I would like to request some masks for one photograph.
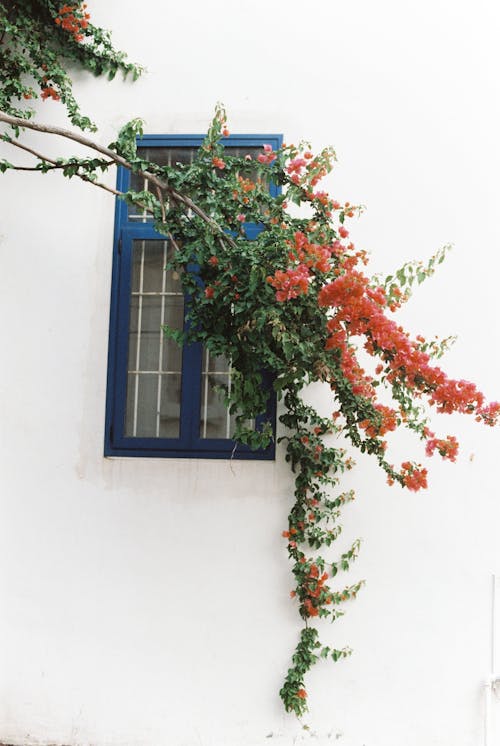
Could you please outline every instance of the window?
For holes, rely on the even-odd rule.
[[[231,440],[234,423],[216,390],[217,385],[231,387],[230,361],[213,357],[198,343],[181,348],[162,333],[163,324],[181,330],[185,321],[185,309],[180,277],[165,268],[172,248],[169,241],[155,231],[150,217],[139,209],[129,207],[121,200],[117,200],[115,223],[107,392],[105,443],[105,456],[190,457],[260,459],[274,459],[274,444],[264,450],[254,451]],[[144,136],[138,143],[138,152],[146,158],[161,164],[189,163],[204,139],[200,136]],[[277,149],[283,139],[277,135],[244,135],[225,138],[225,147],[238,155],[257,155],[265,142]],[[118,190],[124,191],[131,187],[137,190],[148,189],[142,178],[120,168],[118,176]],[[275,421],[275,399],[270,393],[267,412],[254,423],[258,428],[260,419]],[[258,226],[249,226],[248,237],[257,232]]]

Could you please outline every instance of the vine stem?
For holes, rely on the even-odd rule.
[[[236,244],[220,225],[202,210],[190,197],[179,192],[173,188],[165,181],[161,179],[155,174],[147,170],[135,169],[132,164],[123,157],[109,148],[98,143],[77,132],[63,128],[35,122],[10,115],[0,110],[0,121],[13,127],[29,129],[46,134],[51,134],[72,140],[107,157],[116,164],[136,173],[147,179],[159,190],[166,193],[175,200],[181,203],[204,221],[221,239],[226,241],[233,248],[237,248]],[[41,159],[54,163],[50,159],[42,157]],[[106,187],[96,183],[97,186]],[[95,183],[89,180],[90,183]]]
[[[8,139],[6,142],[27,152],[33,155],[42,162],[51,163],[51,170],[64,168],[65,164],[59,164],[53,159],[38,152],[16,140]],[[100,182],[94,181],[87,176],[78,172],[74,174],[82,180],[111,193],[117,196],[123,197],[124,193],[114,189]],[[41,172],[40,169],[29,167],[18,167],[14,166],[14,170],[22,170],[37,171]]]

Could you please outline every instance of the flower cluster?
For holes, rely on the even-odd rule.
[[[331,268],[330,261],[333,249],[333,246],[325,246],[309,241],[307,235],[301,231],[295,231],[293,241],[286,241],[290,247],[289,255],[289,261],[296,261],[308,268],[313,268],[324,273],[328,272]]]
[[[368,437],[372,438],[385,435],[387,432],[395,430],[398,423],[395,409],[380,404],[375,404],[374,408],[380,416],[379,422],[368,419],[362,420],[359,425],[366,433]]]
[[[401,468],[401,474],[404,486],[408,488],[411,491],[417,491],[422,488],[427,488],[427,470],[419,465],[407,461],[402,463]]]
[[[318,565],[312,563],[306,576],[302,587],[303,595],[303,605],[301,611],[306,618],[311,617],[318,616],[320,607],[323,603],[328,605],[332,603],[332,596],[329,587],[325,585],[329,573],[323,572],[320,577]]]
[[[264,144],[263,147],[264,153],[259,154],[257,157],[258,162],[262,164],[269,164],[273,163],[276,159],[276,155],[273,150],[271,144]]]
[[[392,384],[402,384],[418,396],[425,395],[431,405],[435,405],[438,412],[445,413],[457,412],[475,414],[477,419],[491,425],[496,424],[500,413],[500,405],[497,401],[485,406],[484,396],[472,382],[451,379],[438,367],[430,364],[430,355],[420,349],[420,342],[411,340],[409,334],[385,315],[387,300],[383,288],[372,288],[367,277],[359,271],[351,269],[332,282],[322,287],[318,295],[319,306],[335,308],[335,313],[326,325],[330,334],[326,348],[337,350],[343,362],[343,371],[354,386],[362,387],[365,396],[375,399],[375,388],[370,388],[361,368],[354,365],[353,348],[348,346],[348,336],[365,336],[365,349],[369,354],[381,357],[387,367],[386,380]]]
[[[431,457],[436,449],[443,459],[448,459],[453,462],[456,461],[456,457],[458,453],[458,442],[455,436],[449,436],[445,439],[436,439],[433,433],[429,433],[429,438],[426,444],[426,455]]]
[[[83,41],[84,36],[82,32],[87,28],[89,24],[90,14],[84,11],[88,6],[84,3],[76,5],[63,5],[59,10],[54,20],[55,24],[70,34],[77,43]]]
[[[57,92],[52,85],[47,85],[43,84],[41,91],[41,98],[44,100],[51,98],[56,101],[60,100],[60,96]]]
[[[276,289],[276,299],[281,302],[292,299],[307,293],[309,285],[310,273],[308,268],[304,265],[300,264],[296,268],[292,268],[285,271],[277,270],[273,276],[267,276],[267,282]]]

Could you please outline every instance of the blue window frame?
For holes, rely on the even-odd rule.
[[[105,456],[230,458],[270,460],[274,458],[274,442],[266,449],[256,451],[235,442],[230,437],[233,420],[212,388],[212,384],[231,385],[229,361],[211,357],[200,344],[186,345],[181,349],[161,333],[163,323],[182,329],[185,320],[184,299],[179,277],[164,270],[171,247],[169,241],[155,231],[150,218],[118,200],[116,204],[112,280],[105,435]],[[189,161],[204,139],[202,135],[147,135],[138,140],[138,147],[148,159],[164,164]],[[237,155],[258,154],[264,143],[270,143],[275,150],[283,144],[281,135],[230,135],[223,143]],[[118,174],[118,190],[148,188],[138,177],[120,168]],[[256,428],[265,420],[275,425],[275,399],[270,389],[268,411],[255,421]],[[259,227],[246,224],[246,232],[250,240]],[[278,194],[278,186],[270,185],[271,194]]]

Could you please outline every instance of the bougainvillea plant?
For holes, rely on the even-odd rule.
[[[265,410],[269,390],[263,384],[263,376],[270,378],[281,405],[279,420],[287,458],[295,478],[294,500],[283,531],[294,579],[291,595],[304,625],[280,694],[286,709],[300,716],[307,710],[306,672],[321,658],[340,660],[351,652],[321,644],[316,621],[321,618],[334,620],[343,614],[343,604],[357,595],[363,582],[343,584],[339,579],[359,554],[359,540],[334,558],[324,553],[339,537],[341,508],[354,499],[353,491],[341,491],[341,475],[355,465],[350,455],[338,444],[340,437],[376,459],[390,483],[415,491],[427,486],[427,469],[412,459],[395,466],[387,454],[386,434],[408,427],[423,443],[426,456],[436,453],[454,462],[459,445],[453,435],[436,435],[429,427],[428,412],[468,414],[488,426],[498,423],[500,403],[488,403],[473,383],[449,378],[433,361],[444,353],[449,340],[428,342],[420,335],[414,339],[391,317],[444,258],[447,248],[441,250],[426,264],[409,262],[385,279],[369,277],[366,270],[367,256],[350,241],[348,223],[359,211],[353,204],[335,199],[318,185],[331,170],[336,154],[328,148],[315,155],[307,144],[285,145],[276,152],[267,144],[256,158],[230,156],[223,143],[229,133],[223,108],[218,105],[206,139],[191,165],[160,166],[137,156],[136,138],[143,130],[138,119],[124,125],[116,141],[106,148],[77,132],[36,123],[22,101],[36,95],[66,104],[71,122],[83,129],[93,126],[80,114],[65,67],[67,59],[99,74],[119,70],[137,75],[140,71],[114,50],[107,34],[91,25],[85,4],[59,6],[49,2],[12,3],[0,2],[1,120],[8,127],[0,137],[9,145],[29,152],[36,159],[33,166],[19,166],[1,159],[0,170],[18,169],[44,172],[59,168],[65,176],[81,178],[151,212],[157,230],[168,237],[175,249],[171,265],[180,272],[189,303],[187,332],[164,331],[181,344],[201,340],[211,353],[231,359],[233,377],[231,390],[224,393],[227,405],[237,416],[235,439],[256,448],[268,445],[274,434],[270,422],[257,431],[247,423]],[[93,157],[64,159],[45,156],[24,143],[26,129],[61,135],[88,147]],[[148,178],[148,191],[120,193],[99,180],[99,175],[116,164]],[[304,398],[305,386],[321,381],[331,392],[331,415],[322,417]],[[250,223],[260,227],[257,237],[248,241],[246,231]],[[270,182],[282,188],[278,197],[269,195]]]
[[[83,130],[95,131],[96,127],[88,117],[82,114],[73,94],[71,77],[67,69],[69,63],[98,75],[106,74],[111,80],[119,70],[125,75],[130,74],[135,80],[143,70],[139,66],[126,62],[126,55],[114,49],[108,32],[92,24],[85,3],[62,4],[51,0],[1,0],[0,5],[0,109],[23,118],[33,116],[34,112],[29,106],[29,102],[38,98],[43,100],[60,101],[65,105],[71,123]]]

